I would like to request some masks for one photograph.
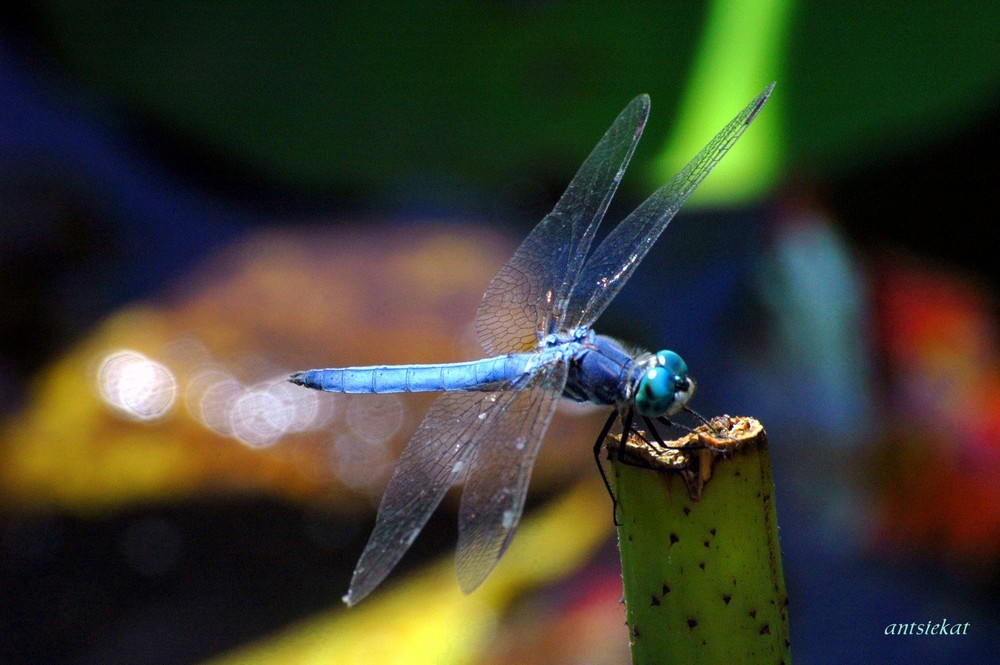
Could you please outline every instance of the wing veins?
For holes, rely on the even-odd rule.
[[[567,323],[569,330],[581,326],[590,327],[622,288],[664,230],[688,198],[742,135],[759,112],[774,87],[772,83],[719,132],[678,174],[658,189],[609,233],[588,259],[572,294],[569,307],[572,317]]]

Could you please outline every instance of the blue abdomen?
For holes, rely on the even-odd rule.
[[[377,393],[428,392],[458,390],[495,390],[523,373],[531,354],[512,354],[475,361],[434,365],[409,365],[316,369],[293,374],[289,380],[299,385],[328,392],[349,393]]]

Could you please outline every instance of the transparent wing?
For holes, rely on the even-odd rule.
[[[401,455],[380,504],[373,532],[355,568],[350,586],[343,600],[349,605],[356,604],[378,586],[397,564],[419,533],[450,487],[462,476],[469,459],[487,436],[508,405],[517,399],[518,391],[512,390],[496,392],[446,392],[435,400]]]
[[[579,169],[555,207],[533,230],[493,279],[485,292],[477,313],[477,333],[479,341],[489,356],[524,351],[535,347],[539,339],[561,327],[570,293],[582,266],[595,232],[619,183],[644,127],[649,109],[649,98],[643,95],[633,100],[619,115]]]
[[[469,593],[476,589],[495,567],[513,537],[521,516],[533,466],[542,441],[567,378],[568,365],[561,360],[545,366],[533,375],[525,377],[525,384],[493,422],[482,443],[474,451],[461,499],[457,556],[458,580],[463,591]]]
[[[591,326],[624,285],[662,232],[691,194],[749,126],[767,100],[774,86],[773,82],[724,128],[710,142],[681,172],[660,188],[616,227],[596,249],[585,265],[570,299],[565,327],[571,330],[579,326]]]

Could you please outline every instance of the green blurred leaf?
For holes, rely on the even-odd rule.
[[[703,38],[706,8],[680,2],[615,7],[604,3],[436,3],[434,7],[401,2],[354,6],[253,2],[87,3],[53,0],[37,8],[68,71],[222,159],[285,184],[307,189],[377,188],[424,174],[480,185],[500,185],[543,155],[558,157],[556,168],[571,172],[619,109],[639,91],[652,94],[655,114],[646,143],[663,146]],[[965,3],[894,2],[839,4],[807,3],[794,8],[786,44],[776,45],[787,65],[779,86],[785,109],[785,161],[823,171],[839,171],[879,153],[953,133],[995,104],[1000,87],[1000,6],[993,0]],[[636,170],[651,169],[649,152],[640,150]],[[750,90],[761,87],[771,79],[747,82]],[[739,43],[724,48],[739,53]]]

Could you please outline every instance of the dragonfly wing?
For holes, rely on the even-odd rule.
[[[380,504],[373,532],[355,568],[350,586],[343,600],[349,605],[356,604],[378,586],[397,564],[417,536],[452,485],[464,476],[469,459],[492,430],[507,404],[516,401],[518,393],[514,391],[493,392],[446,392],[436,399],[401,455]]]
[[[533,375],[523,377],[524,383],[492,424],[482,443],[474,451],[461,500],[457,554],[457,569],[460,586],[467,594],[477,588],[494,568],[512,539],[520,519],[531,474],[539,448],[567,379],[568,363],[559,359],[541,368]]]
[[[540,338],[561,328],[570,293],[588,252],[595,232],[614,194],[644,128],[649,108],[649,98],[643,95],[633,100],[619,115],[579,169],[555,207],[533,230],[493,279],[485,292],[477,313],[477,333],[479,341],[489,356],[533,349]]]
[[[757,115],[774,87],[773,83],[752,101],[687,164],[682,171],[655,192],[612,231],[596,249],[585,265],[571,297],[566,324],[566,329],[574,329],[579,326],[591,326],[624,285],[662,232],[691,194],[740,137]]]

